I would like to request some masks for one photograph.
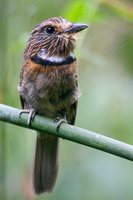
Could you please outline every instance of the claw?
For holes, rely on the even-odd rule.
[[[57,123],[56,131],[59,133],[59,129],[62,123],[67,123],[67,120],[63,118],[58,117],[54,119],[54,122]]]
[[[36,114],[36,113],[34,109],[30,109],[28,110],[24,110],[20,111],[19,116],[20,118],[21,116],[21,114],[25,113],[29,113],[28,117],[27,126],[30,126],[32,121],[33,121]]]

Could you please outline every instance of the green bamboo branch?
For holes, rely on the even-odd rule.
[[[42,132],[42,134],[46,132],[55,136],[75,142],[87,146],[106,152],[126,159],[131,160],[133,161],[133,146],[113,139],[93,132],[70,125],[63,123],[60,127],[58,133],[57,130],[57,124],[50,119],[37,115],[35,117],[33,122],[32,122],[30,127],[27,127],[28,114],[27,113],[21,114],[21,117],[19,117],[19,114],[21,110],[15,108],[0,104],[0,120],[6,122],[13,124]]]

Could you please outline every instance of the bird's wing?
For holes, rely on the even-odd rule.
[[[70,109],[67,114],[66,117],[68,123],[72,125],[76,124],[75,123],[76,115],[77,111],[77,107],[78,101],[75,101],[70,107]],[[76,83],[75,83],[78,89],[78,81],[76,78]]]
[[[20,88],[23,80],[24,72],[24,64],[21,68],[20,73]],[[24,99],[21,95],[20,93],[20,101],[22,109],[23,109],[27,108],[25,106],[25,100]]]
[[[22,109],[24,109],[25,105],[25,101],[20,94],[20,101]]]
[[[76,102],[72,104],[68,113],[67,114],[66,118],[69,124],[74,125],[75,123],[76,116],[77,108],[77,102],[78,104],[77,100]]]

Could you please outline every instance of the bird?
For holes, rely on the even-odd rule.
[[[77,72],[77,63],[76,58],[74,54],[74,50],[76,46],[77,33],[87,28],[88,26],[87,24],[73,23],[68,20],[61,17],[53,17],[48,19],[47,19],[37,25],[36,26],[31,33],[27,42],[23,57],[23,61],[20,72],[20,77],[19,92],[22,109],[29,112],[30,117],[28,124],[34,118],[35,114],[38,114],[54,120],[58,119],[62,119],[66,120],[68,124],[74,125],[76,116],[77,104],[80,93],[79,90]],[[54,136],[50,134],[46,133],[37,132],[34,167],[33,172],[33,185],[35,194],[40,194],[46,192],[51,192],[55,184],[56,179],[58,171],[58,161],[59,141],[58,137]]]

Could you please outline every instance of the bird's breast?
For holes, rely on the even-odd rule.
[[[27,99],[37,111],[42,112],[43,110],[47,110],[51,113],[58,110],[65,109],[76,101],[77,101],[79,95],[77,81],[76,63],[72,63],[71,65],[61,66],[46,66],[46,67],[32,63],[30,63],[30,70],[28,66],[25,82],[23,85],[23,91],[25,91],[24,95]],[[51,117],[53,116],[48,116]]]

